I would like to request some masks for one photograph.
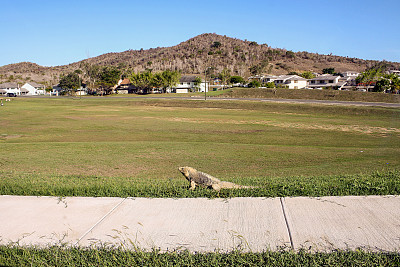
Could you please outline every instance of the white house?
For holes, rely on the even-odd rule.
[[[346,71],[341,73],[345,79],[346,78],[354,79],[360,75],[360,73],[355,71]]]
[[[389,74],[395,74],[399,76],[400,76],[400,70],[389,70],[389,72],[388,70]]]
[[[58,85],[56,85],[52,87],[52,93],[51,91],[50,95],[54,95],[58,96],[61,95],[67,91],[68,91],[67,89],[63,88],[62,88]],[[74,95],[77,96],[87,95],[88,93],[86,86],[87,85],[83,85],[75,91]]]
[[[195,90],[201,92],[208,92],[209,90],[209,82],[205,83],[203,79],[200,84],[196,85],[195,86],[195,81],[197,77],[198,76],[190,75],[183,75],[180,79],[179,83],[176,86],[171,89],[171,92],[180,93],[188,93]]]
[[[306,88],[307,86],[307,79],[304,78],[296,75],[281,75],[274,78],[270,78],[270,80],[274,82],[276,86],[282,85],[290,89],[299,89]]]
[[[279,77],[277,76],[272,75],[268,75],[266,76],[262,76],[260,80],[263,83],[273,82]]]
[[[21,93],[27,95],[44,95],[45,93],[45,87],[44,85],[33,82],[28,82],[30,83],[25,83],[21,88]],[[23,90],[24,89],[26,90]]]
[[[339,82],[346,82],[345,86],[340,89],[349,89],[356,86],[356,79],[360,74],[360,73],[353,71],[346,71],[341,73],[342,77],[339,78]]]
[[[331,88],[341,90],[343,87],[347,82],[345,81],[339,81],[340,77],[341,76],[335,76],[328,74],[324,74],[317,77],[313,78],[309,80],[309,87],[314,89]]]
[[[15,93],[17,95],[21,95],[21,92],[18,84],[13,82],[7,82],[9,83],[4,83],[0,84],[0,94],[5,95],[8,93]]]

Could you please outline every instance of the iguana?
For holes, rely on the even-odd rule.
[[[208,188],[211,188],[217,191],[219,191],[223,188],[232,189],[251,188],[255,188],[256,187],[238,185],[231,182],[221,181],[218,179],[206,173],[204,173],[195,169],[191,167],[179,167],[179,170],[185,177],[190,183],[190,190],[194,190],[196,186],[196,185]]]

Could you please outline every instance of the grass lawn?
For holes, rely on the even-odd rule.
[[[243,253],[239,251],[235,251],[230,253],[197,253],[193,254],[186,251],[174,251],[167,253],[161,253],[156,250],[151,252],[135,251],[120,249],[101,248],[97,249],[73,248],[52,247],[44,249],[32,247],[28,248],[18,247],[0,246],[0,264],[6,266],[399,266],[400,262],[400,254],[396,253],[374,253],[362,251],[337,251],[330,253],[311,253],[304,251],[296,253],[289,251],[280,251],[276,252],[268,251],[261,253]]]
[[[180,197],[217,196],[208,190],[198,190],[188,193],[186,181],[176,168],[180,166],[190,166],[224,180],[261,187],[253,190],[226,190],[218,196],[249,196],[379,194],[398,194],[400,190],[400,110],[380,107],[339,107],[335,106],[282,104],[246,101],[229,101],[126,98],[21,98],[6,102],[1,108],[0,133],[0,194],[88,196],[159,196]]]

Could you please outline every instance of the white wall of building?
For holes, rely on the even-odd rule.
[[[28,83],[26,83],[20,88],[23,88],[29,91],[28,92],[26,95],[37,95],[37,89]]]

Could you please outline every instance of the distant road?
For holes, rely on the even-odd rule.
[[[207,100],[225,101],[229,100],[242,101],[256,101],[265,102],[286,103],[309,104],[335,105],[350,106],[362,106],[379,107],[400,108],[400,103],[395,103],[373,102],[345,101],[323,100],[301,99],[280,99],[258,98],[233,98],[211,97],[207,97]],[[204,97],[196,96],[189,97],[179,96],[153,96],[133,97],[127,96],[125,97],[105,97],[108,99],[125,99],[129,98],[134,99],[175,99],[198,100],[204,100]],[[50,97],[48,96],[22,96],[25,97],[29,97],[54,98],[55,96]],[[92,98],[104,98],[101,96],[93,96]],[[74,98],[79,98],[78,96]]]

